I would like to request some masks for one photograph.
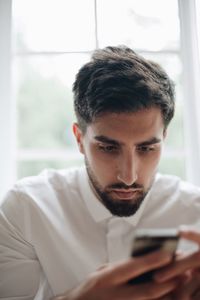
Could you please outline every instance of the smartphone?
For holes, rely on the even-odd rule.
[[[172,254],[172,260],[174,256],[176,251],[179,240],[179,236],[178,231],[177,229],[141,229],[136,231],[133,241],[133,245],[132,249],[131,254],[132,257],[136,257],[140,256],[145,255],[151,252],[160,250],[162,251],[166,251]],[[153,271],[152,271],[145,273],[129,281],[128,283],[131,284],[145,283],[151,281],[153,273]]]

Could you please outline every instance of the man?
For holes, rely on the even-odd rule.
[[[0,294],[3,299],[36,299],[75,300],[132,299],[136,300],[153,299],[167,300],[174,299],[200,299],[200,252],[178,255],[173,263],[171,255],[160,251],[132,259],[130,257],[132,238],[137,228],[176,228],[182,225],[197,225],[200,214],[200,189],[171,176],[163,176],[156,173],[168,125],[174,114],[174,91],[173,84],[165,72],[160,66],[141,57],[127,47],[108,47],[94,53],[90,62],[83,66],[78,73],[74,85],[74,103],[77,121],[72,127],[80,151],[84,156],[86,168],[60,171],[47,171],[38,176],[20,180],[6,196],[2,205],[0,224],[0,245],[1,249],[0,266]],[[128,281],[150,270],[154,270],[154,277],[150,282],[130,285]],[[187,239],[200,244],[200,234],[192,230],[183,230],[179,233]]]

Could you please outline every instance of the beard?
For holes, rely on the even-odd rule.
[[[103,189],[99,183],[93,171],[92,170],[86,157],[85,158],[85,163],[90,182],[92,186],[92,187],[100,200],[104,205],[111,213],[113,215],[121,217],[128,217],[134,215],[137,211],[141,205],[152,185],[152,182],[149,188],[145,190],[143,186],[139,184],[135,183],[134,183],[130,186],[128,186],[122,183],[115,183],[111,185],[107,186],[107,188]],[[135,196],[134,199],[126,200],[128,199],[114,199],[114,198],[110,196],[110,194],[109,190],[113,190],[111,189],[121,189],[125,190],[136,189],[140,189],[140,191],[137,191]]]

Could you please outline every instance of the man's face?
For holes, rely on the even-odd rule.
[[[152,108],[132,113],[106,113],[96,119],[93,123],[88,125],[86,132],[83,135],[77,124],[74,124],[74,132],[79,146],[80,152],[84,154],[87,170],[92,187],[101,202],[110,210],[112,214],[119,216],[129,216],[134,214],[140,206],[144,198],[151,186],[155,175],[160,158],[165,133],[163,121],[161,113],[158,108]]]

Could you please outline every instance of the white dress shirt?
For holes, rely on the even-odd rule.
[[[96,197],[90,186],[85,168],[57,171],[51,170],[45,171],[41,175],[20,180],[6,196],[2,204],[0,219],[0,299],[25,300],[33,299],[40,300],[46,300],[55,295],[60,294],[75,287],[89,275],[103,264],[126,259],[130,254],[133,235],[136,228],[173,228],[183,224],[198,224],[200,217],[200,189],[182,181],[174,176],[163,176],[158,174],[151,189],[137,212],[132,217],[116,217],[111,214]]]

